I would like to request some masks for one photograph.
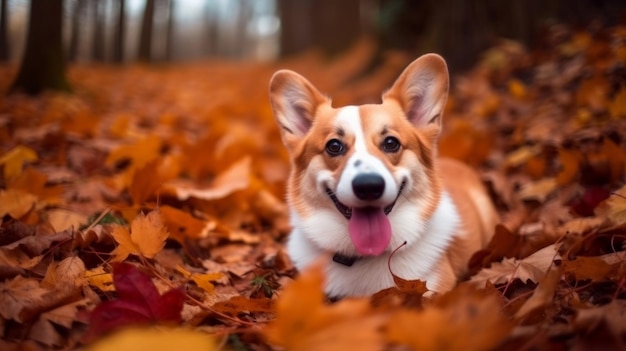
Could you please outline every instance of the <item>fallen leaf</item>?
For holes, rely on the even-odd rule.
[[[35,151],[28,147],[20,145],[12,149],[0,157],[0,166],[4,166],[4,180],[11,181],[18,177],[22,171],[24,163],[35,161],[39,160],[37,154]]]
[[[559,281],[561,277],[562,270],[558,267],[552,266],[541,279],[534,291],[532,296],[527,300],[515,314],[515,318],[524,318],[533,312],[550,304],[551,304]]]
[[[526,184],[519,192],[519,197],[524,200],[535,200],[541,203],[545,202],[548,197],[556,190],[558,184],[556,179],[552,178],[546,178],[535,182]]]
[[[113,275],[114,283],[118,296],[118,300],[106,301],[101,303],[91,312],[89,328],[83,337],[86,342],[92,341],[103,334],[119,328],[125,326],[157,322],[162,323],[175,323],[180,322],[182,308],[185,296],[181,289],[172,289],[161,296],[150,277],[140,271],[133,265],[126,263],[118,263],[113,266]]]
[[[111,350],[122,351],[136,351],[138,346],[141,345],[141,349],[156,351],[169,351],[175,349],[189,351],[209,351],[222,349],[217,347],[213,337],[203,332],[179,328],[174,329],[162,328],[146,328],[142,329],[132,328],[127,328],[89,345],[86,349],[92,351],[107,351]]]
[[[517,278],[526,283],[527,281],[538,282],[542,279],[555,259],[561,259],[556,250],[556,245],[551,245],[542,249],[523,259],[505,258],[500,262],[492,263],[491,268],[484,268],[475,275],[471,277],[470,281],[480,287],[484,287],[486,283],[497,284],[509,282]]]
[[[37,197],[29,193],[20,190],[12,189],[0,190],[0,218],[1,218],[8,214],[10,216],[15,219],[20,219],[32,209],[37,201]]]
[[[477,293],[469,289],[465,289],[463,295],[457,295],[448,306],[426,306],[423,311],[400,310],[391,315],[385,328],[385,332],[388,339],[393,345],[407,346],[413,350],[486,350],[495,349],[507,336],[512,328],[512,323],[503,316],[499,302],[492,296]]]
[[[244,189],[248,187],[250,182],[250,173],[251,161],[250,157],[244,157],[222,173],[213,181],[210,187],[197,187],[196,183],[186,182],[177,180],[169,182],[164,185],[164,191],[174,194],[178,200],[183,201],[193,197],[204,200],[214,200],[223,198],[236,191]]]
[[[132,254],[148,258],[153,258],[164,247],[168,234],[167,230],[163,225],[160,213],[157,211],[152,211],[145,215],[141,213],[132,221],[130,231],[126,227],[118,226],[115,227],[112,234],[116,242],[119,244],[112,253],[115,262],[123,261],[130,254]]]
[[[382,334],[380,330],[383,323],[381,316],[372,313],[367,300],[344,300],[330,306],[324,305],[324,296],[322,289],[324,280],[321,265],[317,264],[305,272],[284,290],[276,304],[276,319],[270,323],[263,332],[271,343],[289,350],[344,350],[348,349],[369,350],[380,350],[383,346]]]

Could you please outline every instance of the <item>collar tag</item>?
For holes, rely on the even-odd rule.
[[[356,262],[359,257],[355,256],[349,256],[338,253],[335,253],[332,258],[334,262],[338,263],[345,266],[350,267]]]

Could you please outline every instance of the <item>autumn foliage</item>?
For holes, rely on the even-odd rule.
[[[283,249],[289,226],[283,192],[289,164],[269,107],[267,85],[274,70],[289,67],[308,77],[338,105],[373,102],[413,57],[389,52],[375,70],[366,70],[375,48],[365,40],[331,62],[314,51],[276,64],[216,62],[168,66],[74,66],[69,73],[76,94],[47,94],[36,98],[14,95],[0,98],[0,350],[68,348],[123,349],[139,343],[159,349],[316,350],[378,350],[399,347],[428,350],[623,349],[626,335],[626,186],[626,26],[572,31],[557,26],[545,34],[544,43],[532,51],[507,40],[489,50],[472,70],[454,78],[440,142],[440,154],[461,159],[479,169],[503,218],[491,243],[468,263],[472,273],[452,291],[438,296],[427,291],[423,282],[396,279],[396,286],[368,298],[327,301],[322,291],[323,273],[319,267],[298,275]],[[5,91],[16,72],[14,67],[0,67],[0,84]]]

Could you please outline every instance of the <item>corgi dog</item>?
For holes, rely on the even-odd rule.
[[[444,292],[453,288],[464,271],[472,254],[487,244],[498,221],[498,216],[476,172],[458,161],[437,157],[437,140],[441,130],[442,116],[447,97],[449,82],[447,66],[444,60],[436,54],[427,54],[413,61],[382,96],[382,103],[337,108],[306,79],[293,71],[281,70],[274,74],[270,83],[270,101],[283,141],[290,154],[291,168],[287,186],[287,201],[293,230],[288,238],[287,251],[297,269],[301,270],[326,254],[326,292],[329,297],[367,296],[394,285],[392,273],[407,280],[423,280],[432,292]]]

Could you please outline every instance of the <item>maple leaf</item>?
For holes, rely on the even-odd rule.
[[[491,268],[484,268],[469,280],[481,287],[488,282],[495,284],[505,283],[517,278],[525,283],[529,280],[533,282],[539,282],[555,259],[561,259],[556,251],[556,247],[554,244],[544,248],[525,258],[520,260],[513,258],[505,258],[500,262],[492,263]]]
[[[516,317],[526,317],[534,311],[551,303],[561,276],[562,270],[558,267],[552,266],[550,270],[542,277],[534,291],[532,296],[527,300],[515,314]]]
[[[26,322],[27,316],[24,311],[27,306],[42,304],[45,294],[49,293],[48,289],[42,288],[37,280],[16,276],[15,278],[0,283],[0,315],[5,319],[10,320],[14,320],[18,322]]]
[[[113,279],[115,288],[118,294],[118,299],[101,303],[91,312],[89,328],[84,337],[85,342],[90,342],[102,334],[123,326],[153,323],[178,323],[181,319],[181,312],[185,298],[183,291],[179,289],[172,289],[161,296],[150,277],[140,271],[133,265],[126,263],[115,263],[113,267]]]
[[[111,254],[114,256],[113,261],[116,262],[122,261],[127,258],[129,254],[132,254],[148,258],[153,258],[164,247],[168,234],[167,230],[163,225],[160,213],[157,211],[152,211],[145,215],[141,213],[132,221],[130,231],[126,227],[120,226],[116,226],[112,233],[113,239],[119,244]]]
[[[178,272],[182,273],[186,278],[191,280],[195,282],[198,286],[204,290],[209,293],[214,293],[214,286],[210,281],[215,281],[224,278],[224,273],[208,273],[204,274],[196,273],[192,273],[187,270],[183,267],[178,264],[175,268]]]
[[[14,148],[5,154],[0,157],[0,166],[4,165],[4,180],[11,181],[19,176],[22,170],[24,163],[38,160],[38,157],[35,151],[25,146],[20,145]]]
[[[429,291],[426,286],[426,282],[419,280],[406,280],[397,276],[392,273],[393,281],[394,279],[395,286],[388,288],[376,293],[372,297],[372,303],[374,306],[387,305],[392,305],[395,301],[400,300],[402,306],[421,307],[423,295]]]
[[[87,282],[88,284],[97,288],[104,292],[109,291],[115,291],[115,288],[113,284],[113,278],[112,274],[105,271],[103,266],[98,266],[90,270],[83,272],[83,277]]]

